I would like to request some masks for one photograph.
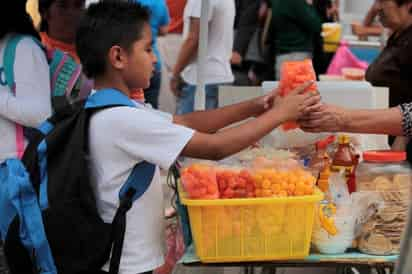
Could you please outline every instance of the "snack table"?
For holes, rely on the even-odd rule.
[[[197,256],[192,245],[187,250],[179,262],[180,263],[186,266],[206,266],[239,267],[244,267],[247,274],[254,274],[254,267],[264,267],[270,269],[270,273],[275,273],[276,268],[287,267],[335,267],[343,274],[350,273],[350,267],[359,267],[371,269],[375,269],[378,274],[385,274],[387,269],[391,272],[388,273],[393,273],[396,262],[398,258],[398,255],[388,256],[375,256],[363,254],[357,252],[353,252],[337,255],[330,255],[312,254],[303,260],[279,261],[246,262],[224,263],[202,263]]]

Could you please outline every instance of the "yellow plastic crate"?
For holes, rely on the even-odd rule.
[[[179,184],[179,189],[182,203],[188,207],[190,223],[197,254],[202,262],[228,262],[294,259],[302,259],[309,255],[310,244],[314,221],[316,204],[323,199],[323,193],[318,190],[311,196],[279,198],[235,199],[207,200],[192,200],[187,198]]]

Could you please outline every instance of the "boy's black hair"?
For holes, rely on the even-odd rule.
[[[77,52],[83,66],[84,73],[90,78],[95,78],[104,74],[106,66],[108,51],[115,45],[120,46],[128,51],[134,42],[141,39],[144,25],[149,22],[150,16],[149,11],[139,4],[134,1],[108,0],[104,0],[90,5],[80,22],[76,35],[76,46]]]
[[[30,16],[26,11],[26,0],[8,0],[2,2],[0,17],[0,39],[3,39],[7,34],[12,33],[16,33],[25,35],[29,35],[34,37],[40,39],[39,35],[34,26],[32,20]]]

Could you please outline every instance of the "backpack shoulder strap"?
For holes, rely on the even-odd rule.
[[[120,205],[116,212],[112,225],[113,225],[112,236],[113,243],[112,256],[110,262],[109,274],[118,274],[126,227],[126,214],[131,207],[134,201],[140,198],[147,190],[150,186],[156,170],[156,166],[148,162],[144,161],[135,166],[129,177],[121,189],[119,195]],[[138,107],[131,99],[124,94],[114,89],[105,89],[97,92],[89,97],[85,105],[85,108],[91,110],[97,110],[105,108],[120,106]]]
[[[6,44],[6,46],[4,50],[3,59],[5,76],[7,84],[14,94],[15,92],[15,87],[14,70],[14,66],[16,54],[17,44],[25,37],[22,35],[12,35],[14,36],[10,37]]]
[[[27,37],[33,40],[40,48],[44,49],[44,48],[40,41],[33,37],[19,34],[18,34],[11,36],[6,44],[6,45],[3,56],[4,67],[6,80],[8,85],[13,92],[15,93],[15,83],[14,70],[14,66],[16,55],[17,46],[21,40]]]
[[[136,104],[127,96],[121,92],[117,90],[113,89],[104,89],[99,91],[98,91],[93,94],[89,96],[85,104],[85,109],[93,110],[94,109],[100,109],[112,107],[121,106],[136,107]]]
[[[72,95],[71,93],[80,77],[81,76],[82,68],[80,64],[76,63],[76,61],[66,53],[57,49],[47,51],[49,60],[51,83],[52,97],[66,96],[68,98]]]
[[[37,264],[40,274],[58,274],[55,266],[50,247],[48,243],[43,223],[41,211],[36,198],[36,193],[31,182],[30,177],[25,167],[21,161],[16,159],[10,159],[1,165],[1,167],[4,178],[2,178],[4,184],[2,190],[3,194],[2,199],[7,198],[6,210],[14,214],[10,216],[18,216],[21,224],[26,224],[20,226],[19,236],[23,244],[31,254],[30,254]],[[9,197],[3,197],[6,192]]]
[[[120,204],[113,221],[113,233],[112,231],[113,246],[112,255],[110,263],[109,274],[118,274],[123,246],[126,227],[126,213],[132,206],[133,202],[140,198],[147,190],[150,186],[154,176],[156,169],[155,165],[145,161],[143,161],[135,166],[131,174],[121,189],[119,194]]]
[[[14,67],[17,47],[19,42],[27,36],[17,34],[10,37],[6,44],[4,51],[3,59],[4,71],[7,84],[14,95],[16,95],[16,88],[14,71]],[[22,126],[16,123],[16,149],[18,158],[22,158],[24,151],[24,131]],[[36,39],[32,38],[40,47],[41,43]]]

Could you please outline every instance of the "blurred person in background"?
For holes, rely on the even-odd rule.
[[[389,87],[389,106],[394,107],[412,101],[412,77],[411,79],[412,71],[412,0],[375,0],[374,8],[382,25],[393,33],[388,40],[387,44],[378,57],[368,68],[366,72],[366,80],[375,86],[385,87]],[[389,144],[398,149],[404,150],[408,141],[404,138],[398,138],[394,144],[394,137],[391,137]]]
[[[234,78],[231,68],[230,61],[232,54],[234,35],[235,4],[233,0],[210,0],[208,14],[209,29],[206,61],[205,66],[204,82],[206,85],[206,109],[213,109],[218,107],[218,94],[219,86],[233,82]],[[176,98],[177,107],[176,114],[183,114],[193,112],[194,108],[196,88],[199,79],[197,74],[199,65],[198,58],[198,52],[200,33],[200,22],[202,1],[196,0],[188,0],[184,12],[184,41],[180,50],[176,65],[174,67],[170,82],[171,89]]]
[[[183,14],[187,0],[165,0],[169,11],[170,21],[168,28],[168,33],[164,36],[159,37],[158,44],[159,52],[162,58],[162,76],[160,96],[160,108],[164,111],[175,113],[175,99],[173,95],[170,91],[169,79],[173,72],[173,69],[176,63],[180,48],[183,42]]]
[[[235,37],[231,61],[233,72],[235,76],[235,80],[234,85],[244,86],[247,85],[260,85],[263,80],[273,80],[273,67],[274,65],[272,61],[273,51],[271,38],[273,35],[271,25],[271,17],[270,0],[264,0],[256,1],[254,0],[237,0],[236,5],[235,30]]]
[[[23,153],[28,141],[23,134],[23,127],[28,127],[32,128],[37,127],[51,114],[50,83],[49,68],[45,53],[33,39],[40,39],[39,35],[34,26],[31,17],[26,11],[26,0],[13,0],[11,1],[3,1],[0,11],[0,128],[0,134],[1,138],[0,149],[0,163],[7,159],[11,158],[22,157]],[[14,34],[24,35],[25,36],[17,45],[13,68],[14,78],[14,83],[9,83],[5,77],[5,59],[3,61],[4,51]],[[8,273],[3,253],[2,242],[5,239],[0,238],[0,274]],[[10,86],[14,86],[13,90]]]
[[[324,52],[324,41],[321,32],[318,32],[314,37],[313,59],[313,63],[316,74],[318,75],[326,73],[328,67],[335,53],[330,53]],[[313,3],[314,7],[315,7],[322,24],[324,23],[337,22],[339,19],[339,0],[314,0]]]
[[[366,73],[366,79],[374,85],[388,87],[390,88],[390,108],[403,103],[412,101],[412,81],[410,76],[412,72],[412,0],[377,0],[375,4],[376,11],[378,12],[379,18],[383,26],[391,30],[392,34],[388,41],[386,46],[378,57],[369,67]]]
[[[353,22],[352,25],[352,32],[359,37],[360,40],[367,40],[368,36],[380,36],[384,34],[384,28],[377,20],[378,15],[379,11],[379,4],[377,0],[370,8],[367,13],[362,23],[357,22]]]
[[[159,103],[159,95],[161,86],[162,74],[162,69],[161,71],[162,64],[161,57],[158,49],[157,42],[158,37],[166,35],[168,32],[170,20],[168,8],[166,4],[165,0],[134,0],[138,3],[147,8],[150,12],[150,22],[152,33],[152,48],[157,58],[154,75],[151,79],[150,87],[144,91],[145,102],[151,104],[153,108],[158,109]]]
[[[69,54],[76,62],[81,63],[77,55],[74,42],[78,21],[85,9],[85,0],[39,0],[38,7],[41,18],[39,29],[42,43],[44,44],[47,49],[58,49]]]
[[[272,19],[275,36],[274,34],[275,66],[276,79],[280,80],[281,66],[286,61],[298,61],[313,57],[313,45],[314,37],[321,32],[321,20],[313,4],[312,0],[272,0]]]

